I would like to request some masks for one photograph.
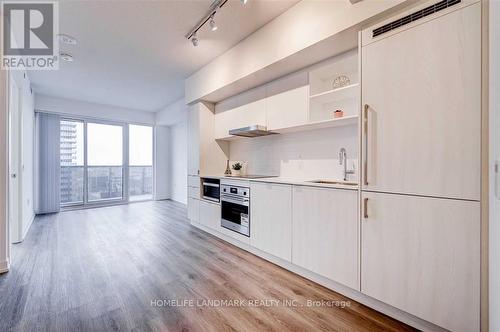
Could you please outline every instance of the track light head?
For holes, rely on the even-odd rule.
[[[248,1],[249,0],[240,0],[240,2],[244,5],[246,5]]]
[[[195,32],[191,38],[191,41],[194,47],[198,46],[199,42],[199,38],[198,40],[197,36]]]
[[[211,31],[216,31],[218,28],[214,19],[214,15],[212,15],[210,19],[210,20],[209,24]]]

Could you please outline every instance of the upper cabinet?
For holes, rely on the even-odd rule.
[[[229,132],[231,130],[246,127],[253,125],[266,125],[266,104],[264,99],[262,99],[257,101],[246,104],[233,109],[217,113],[215,116],[215,139],[224,139],[230,137]]]
[[[302,125],[308,122],[308,117],[309,103],[308,105],[309,91],[308,76],[306,72],[302,72],[297,74],[293,74],[281,79],[275,81],[268,84],[266,88],[267,124],[268,130],[277,130]]]
[[[216,139],[225,139],[230,137],[229,132],[230,130],[255,125],[266,126],[266,96],[265,87],[258,87],[260,88],[253,89],[242,94],[232,97],[216,105],[215,122],[215,128],[214,130]]]
[[[215,138],[221,140],[232,138],[229,134],[229,130],[255,125],[266,126],[268,130],[280,133],[309,130],[335,126],[356,125],[358,121],[358,111],[360,103],[360,95],[358,50],[355,49],[342,54],[259,87],[229,98],[216,105],[215,126]],[[334,116],[336,111],[342,111],[343,117]]]
[[[371,34],[364,33],[364,41],[366,45],[362,47],[362,101],[366,108],[364,112],[363,149],[364,166],[363,173],[364,190],[475,200],[480,199],[481,124],[481,4],[477,3],[421,24],[415,25],[397,33],[389,32],[387,37],[383,35],[370,42]]]

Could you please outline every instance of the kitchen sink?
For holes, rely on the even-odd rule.
[[[352,182],[338,181],[320,180],[314,180],[312,181],[307,181],[307,182],[319,184],[323,184],[340,185],[356,186],[359,184]]]

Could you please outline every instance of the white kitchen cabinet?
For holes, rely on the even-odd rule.
[[[292,262],[311,271],[352,288],[359,289],[358,272],[358,218],[357,191],[351,190],[331,189],[295,186],[293,192]]]
[[[198,187],[188,187],[188,197],[198,199],[202,198],[200,196],[200,188]]]
[[[187,211],[188,219],[193,222],[199,222],[200,212],[200,200],[195,198],[189,197],[188,196],[187,207]]]
[[[361,237],[362,241],[361,254],[361,292],[416,316],[452,331],[479,331],[480,259],[480,202],[365,192],[362,197],[367,211],[363,211]]]
[[[189,107],[188,146],[188,175],[197,176],[200,174],[220,174],[224,172],[226,165],[226,161],[228,158],[229,147],[227,142],[216,142],[214,136],[214,108],[212,104],[200,102]]]
[[[421,24],[416,24],[402,31],[370,40],[373,28],[363,32],[362,63],[362,103],[367,106],[367,127],[363,137],[363,156],[368,168],[362,173],[368,184],[363,186],[365,190],[476,200],[480,199],[481,125],[481,3],[476,3]]]
[[[199,176],[196,176],[188,175],[188,187],[193,187],[200,188],[200,180]]]
[[[230,137],[229,130],[255,125],[261,125],[266,126],[266,100],[263,98],[235,108],[215,113],[215,139],[222,139]]]
[[[307,72],[300,72],[298,73],[289,75],[283,78],[267,84],[266,89],[267,130],[276,130],[298,126],[307,124],[309,120],[309,85]]]
[[[199,220],[200,224],[215,230],[220,230],[221,226],[221,209],[219,204],[212,203],[205,201],[201,200],[199,204]]]
[[[200,147],[199,142],[200,138],[199,121],[199,111],[197,107],[190,107],[188,110],[188,146],[187,144],[188,152],[188,176],[198,176],[200,167]]]
[[[287,185],[264,183],[258,183],[252,182],[250,187],[251,203],[251,213],[250,243],[253,247],[288,261],[291,261],[292,219],[292,185]]]

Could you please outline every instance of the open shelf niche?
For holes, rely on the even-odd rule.
[[[353,118],[357,118],[359,104],[360,90],[358,66],[358,51],[355,49],[326,61],[309,72],[310,95],[309,100],[309,123],[326,123],[331,121],[337,124],[345,122],[346,125],[352,124]],[[346,85],[341,87],[333,87],[334,80],[341,75],[347,76],[350,82]],[[343,118],[334,118],[334,111],[341,110],[345,113]]]

